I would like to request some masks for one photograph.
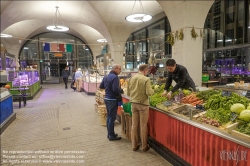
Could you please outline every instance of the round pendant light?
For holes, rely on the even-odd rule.
[[[64,31],[68,31],[70,29],[68,27],[64,26],[59,26],[61,25],[55,26],[56,25],[52,25],[45,27],[49,30],[54,31],[60,31],[60,32]]]
[[[97,42],[107,42],[107,40],[105,39],[98,39]]]
[[[152,16],[147,14],[132,14],[130,15],[125,17],[126,20],[130,22],[144,22],[148,21],[152,19]]]

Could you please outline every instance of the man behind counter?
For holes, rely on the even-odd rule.
[[[189,75],[187,69],[183,66],[175,63],[177,62],[173,59],[168,59],[166,62],[166,67],[169,72],[168,75],[168,79],[166,80],[165,89],[163,93],[162,92],[162,96],[166,95],[167,91],[171,85],[173,79],[176,83],[176,84],[173,88],[167,95],[168,98],[171,98],[172,93],[179,89],[179,88],[186,89],[190,89],[190,88],[194,91],[196,90],[194,81],[192,79]]]

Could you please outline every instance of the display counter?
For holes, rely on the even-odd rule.
[[[208,165],[214,166],[221,165],[231,165],[244,166],[249,165],[250,153],[250,141],[243,140],[232,135],[215,127],[209,127],[208,125],[202,124],[192,120],[178,116],[170,112],[163,111],[154,107],[150,107],[149,112],[148,130],[149,138],[149,143],[152,148],[169,161],[172,165],[191,165],[195,166]],[[129,98],[123,95],[123,102],[129,102]],[[118,112],[119,115],[119,109]]]
[[[29,89],[26,92],[27,96],[27,99],[33,99],[34,97],[39,91],[42,88],[40,84],[39,77],[39,73],[36,71],[18,71],[17,74],[16,78],[11,82],[6,83],[9,84],[11,89],[14,89],[9,92],[14,95],[19,94],[20,94],[20,91],[16,89],[22,87],[26,87]]]
[[[3,88],[0,88],[1,91],[0,92],[1,97],[0,100],[0,125],[0,134],[2,134],[7,127],[16,119],[16,113],[13,112],[13,101],[12,96],[7,89]]]
[[[96,92],[100,85],[100,83],[96,83],[92,82],[82,81],[82,87],[81,87],[86,94],[91,95],[95,95]]]

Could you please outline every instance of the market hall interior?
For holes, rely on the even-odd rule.
[[[66,165],[106,166],[119,165],[126,166],[124,165],[138,166],[151,165],[149,166],[160,165],[172,166],[171,164],[152,149],[145,153],[141,150],[133,153],[131,142],[121,134],[121,126],[117,121],[115,124],[115,130],[123,139],[119,141],[109,141],[107,138],[107,131],[106,127],[102,126],[100,121],[99,116],[94,107],[95,101],[95,97],[82,93],[75,92],[71,89],[64,89],[63,83],[59,84],[47,84],[43,86],[43,88],[33,100],[29,100],[26,107],[18,108],[18,103],[14,101],[14,111],[16,114],[16,118],[1,135],[1,155],[8,155],[3,153],[3,151],[43,151],[36,154],[31,154],[36,156],[38,161],[39,156],[46,155],[57,155],[52,153],[41,153],[48,151],[84,151],[84,158],[77,159],[85,162],[80,164],[70,163]],[[1,163],[2,166],[13,165],[26,165],[25,163],[8,163]],[[27,165],[43,165],[46,163],[39,162],[35,164],[28,163]],[[19,154],[19,156],[30,155],[23,152]],[[62,165],[62,161],[56,164],[46,164],[53,165]],[[22,160],[31,160],[31,159],[23,157]],[[54,161],[57,159],[51,158],[47,160]],[[60,158],[58,160],[65,160],[68,158]],[[69,155],[79,155],[76,153],[72,153]],[[3,158],[1,156],[1,162],[3,162]],[[47,158],[41,158],[41,160],[45,160]],[[21,159],[15,159],[20,162]],[[59,153],[58,155],[63,155]]]

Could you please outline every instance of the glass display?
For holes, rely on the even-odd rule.
[[[39,75],[38,71],[19,71],[18,73],[17,71],[17,76],[12,83],[13,88],[14,87],[25,86],[29,86],[39,81]]]

